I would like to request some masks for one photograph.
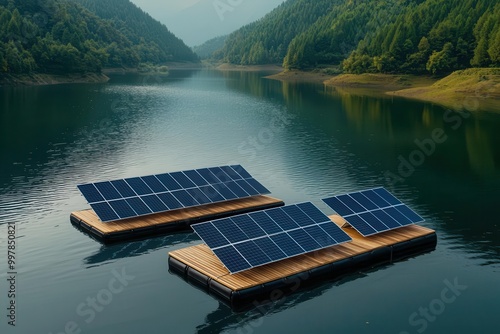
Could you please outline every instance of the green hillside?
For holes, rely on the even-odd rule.
[[[388,73],[420,73],[443,74],[470,67],[500,66],[500,3],[496,0],[352,0],[345,1],[333,0],[288,0],[264,18],[231,34],[221,52],[223,61],[239,64],[255,64],[281,62],[286,69],[306,69],[326,65],[341,66],[346,72],[355,73],[373,72]]]
[[[166,26],[155,20],[148,14],[143,11],[128,0],[71,0],[80,4],[98,16],[112,23],[114,27],[125,35],[133,44],[143,46],[138,49],[139,57],[146,58],[151,62],[158,63],[169,61],[198,61],[197,57],[187,45],[168,30]]]
[[[193,51],[197,54],[200,59],[208,59],[216,57],[221,57],[214,53],[222,51],[220,51],[223,47],[226,40],[228,36],[226,34],[225,36],[221,36],[213,38],[198,46],[192,47]]]
[[[119,12],[124,17],[120,20],[111,18],[103,19],[75,2],[64,0],[0,0],[0,76],[7,74],[40,73],[59,74],[97,72],[106,67],[136,67],[141,63],[159,64],[169,60],[184,61],[193,61],[198,59],[183,42],[176,38],[162,25],[154,20],[127,0],[116,1],[106,0],[95,1],[103,8],[109,7],[109,11]],[[135,19],[137,26],[130,24]],[[123,27],[128,24],[129,30]]]
[[[217,59],[226,62],[243,65],[252,64],[281,63],[287,52],[288,46],[293,39],[299,34],[307,29],[322,16],[327,12],[332,3],[343,2],[340,0],[288,0],[279,6],[263,18],[255,22],[245,26],[229,35],[221,52],[217,53]]]

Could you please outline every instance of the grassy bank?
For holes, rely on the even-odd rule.
[[[389,92],[387,94],[426,101],[434,102],[456,110],[469,109],[479,109],[486,108],[490,110],[500,111],[500,68],[476,68],[461,71],[457,71],[429,86],[405,89]]]
[[[379,74],[344,74],[333,76],[321,71],[306,72],[300,71],[286,71],[267,77],[278,80],[293,82],[309,82],[322,83],[329,86],[357,91],[367,95],[385,93],[392,95],[436,103],[455,110],[483,110],[500,111],[500,68],[474,68],[455,72],[441,79],[428,76]]]
[[[417,87],[425,87],[433,84],[436,80],[428,76],[402,75],[376,74],[361,74],[357,75],[353,74],[344,74],[336,76],[324,82],[326,85],[342,87],[369,88],[383,91],[394,90],[399,90],[404,88]]]
[[[64,75],[42,74],[5,75],[0,78],[0,87],[9,86],[24,86],[45,85],[49,85],[73,83],[103,83],[108,81],[110,79],[104,74],[89,73],[85,74],[72,74]]]
[[[279,73],[268,76],[266,78],[283,81],[292,82],[302,82],[323,83],[333,76],[317,71],[309,72],[300,71],[296,70],[288,70]]]

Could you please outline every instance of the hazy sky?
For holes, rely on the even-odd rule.
[[[213,37],[227,34],[246,24],[261,18],[285,0],[130,0],[153,17],[166,25],[170,31],[183,40],[190,46],[198,45]]]

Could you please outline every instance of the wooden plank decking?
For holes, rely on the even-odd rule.
[[[280,279],[338,261],[372,251],[378,248],[392,245],[436,233],[432,230],[421,226],[413,225],[365,238],[352,228],[343,228],[352,237],[353,241],[340,245],[262,266],[232,275],[229,272],[212,252],[208,246],[202,244],[170,252],[169,256],[177,260],[234,291],[244,290]],[[339,216],[331,216],[332,221],[341,227],[345,221]]]
[[[151,215],[111,222],[102,222],[98,217],[93,210],[89,209],[71,213],[71,221],[84,228],[88,231],[102,238],[106,238],[116,234],[133,233],[149,229],[157,229],[171,225],[181,225],[186,226],[196,222],[213,219],[224,216],[231,215],[274,207],[284,205],[283,201],[269,196],[257,196],[247,198],[212,204]]]

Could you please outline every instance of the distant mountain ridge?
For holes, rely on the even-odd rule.
[[[142,39],[148,41],[154,49],[155,54],[143,55],[145,56],[154,57],[155,62],[178,61],[198,61],[197,57],[187,45],[180,39],[170,32],[166,26],[152,18],[149,14],[145,12],[128,0],[70,0],[80,4],[101,18],[113,22],[114,27],[124,34],[129,40],[135,44],[140,44]],[[151,49],[146,52],[152,53]]]
[[[218,56],[214,54],[222,49],[226,40],[228,36],[227,35],[225,36],[221,36],[213,38],[198,46],[193,47],[192,50],[202,59],[207,59]]]
[[[162,64],[168,61],[186,61],[197,62],[198,58],[183,42],[170,33],[166,27],[153,19],[127,0],[45,0],[41,1],[29,0],[0,0],[0,77],[4,74],[40,73],[53,74],[86,73],[98,73],[105,67],[121,67],[134,68],[143,63]],[[87,10],[83,5],[90,6],[95,5],[94,12]],[[105,15],[113,11],[114,15]],[[123,15],[120,19],[116,15]]]
[[[222,50],[218,55],[219,59],[225,62],[244,65],[251,64],[281,63],[287,52],[288,47],[290,43],[296,36],[305,31],[327,12],[334,0],[288,0],[280,5],[264,17],[237,30],[229,35]],[[336,2],[341,2],[341,0],[336,0]]]
[[[500,66],[500,3],[495,0],[306,0],[288,0],[263,18],[232,33],[219,53],[217,59],[226,62],[245,65],[281,62],[286,69],[306,69],[321,66],[341,66],[344,71],[352,73],[377,72],[384,73],[422,73],[443,74],[470,67]]]

